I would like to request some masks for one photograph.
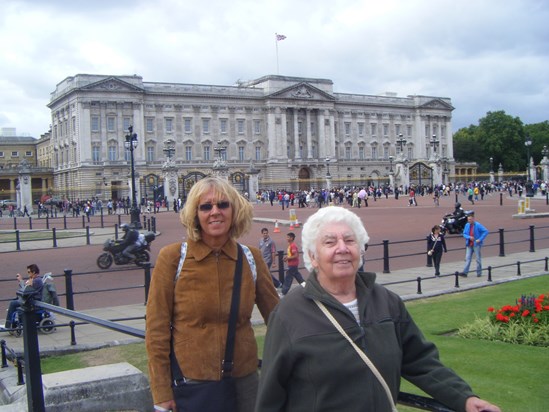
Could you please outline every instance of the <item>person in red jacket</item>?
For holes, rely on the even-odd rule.
[[[288,247],[286,256],[284,257],[284,261],[286,261],[288,267],[281,291],[283,295],[286,295],[290,289],[292,283],[294,278],[301,284],[305,282],[303,278],[298,269],[299,263],[299,251],[297,246],[295,242],[295,235],[293,232],[289,232],[286,237],[288,243]]]

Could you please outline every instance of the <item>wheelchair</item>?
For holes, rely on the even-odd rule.
[[[46,334],[52,333],[56,330],[54,318],[53,314],[48,311],[44,309],[38,308],[35,313],[38,319],[36,323],[39,332]],[[23,332],[22,321],[20,318],[20,312],[16,310],[13,315],[11,321],[11,330],[9,331],[10,335],[17,337],[21,337]]]

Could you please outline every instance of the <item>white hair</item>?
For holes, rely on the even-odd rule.
[[[334,206],[330,206],[320,209],[309,217],[303,226],[302,235],[302,240],[303,258],[305,266],[309,271],[313,270],[311,259],[311,255],[316,256],[316,241],[322,228],[326,225],[332,223],[345,223],[350,227],[356,237],[358,244],[360,248],[361,256],[363,256],[364,246],[369,242],[369,237],[365,228],[360,218],[353,212],[342,207]]]

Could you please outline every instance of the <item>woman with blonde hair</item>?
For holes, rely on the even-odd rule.
[[[252,207],[227,180],[209,177],[195,183],[180,214],[180,219],[187,232],[187,240],[166,246],[160,251],[154,267],[146,310],[146,344],[149,361],[149,377],[156,410],[176,410],[172,384],[172,370],[170,358],[171,346],[186,386],[192,390],[193,384],[221,381],[224,376],[223,369],[234,281],[236,276],[237,258],[242,262],[240,296],[235,328],[233,366],[231,375],[236,386],[236,410],[240,412],[252,412],[256,397],[258,378],[257,370],[258,362],[257,348],[250,318],[256,303],[265,321],[279,300],[268,269],[258,248],[238,244],[236,240],[252,227]],[[205,405],[200,410],[207,410]]]

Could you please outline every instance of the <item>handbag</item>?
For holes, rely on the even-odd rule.
[[[230,313],[225,351],[225,355],[221,365],[222,377],[220,381],[202,381],[190,380],[184,377],[176,359],[173,349],[173,340],[170,355],[173,382],[172,389],[178,412],[237,412],[235,379],[231,376],[234,364],[233,359],[237,317],[240,299],[243,254],[241,246],[238,244],[238,256],[235,271]]]
[[[439,237],[437,237],[434,242],[432,249],[427,252],[427,253],[431,257],[434,252],[435,247],[437,242],[439,241]]]
[[[368,357],[354,342],[347,334],[342,327],[328,310],[323,303],[315,299],[314,301],[319,308],[330,321],[338,331],[348,341],[358,354],[365,363],[370,369],[381,385],[386,394],[390,404],[392,412],[397,412],[397,410],[390,390],[386,382],[380,373],[375,366]]]

